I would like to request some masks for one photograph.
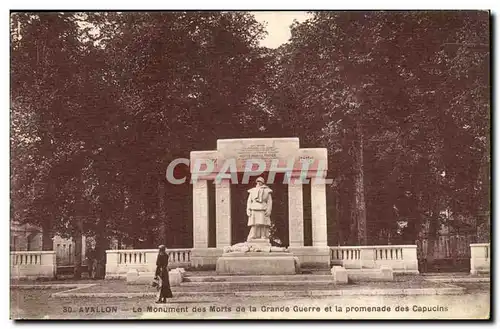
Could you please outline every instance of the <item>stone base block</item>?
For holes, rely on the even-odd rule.
[[[294,274],[298,273],[299,265],[297,257],[290,253],[279,253],[251,252],[241,253],[234,252],[225,254],[217,260],[217,266],[216,268],[217,274],[236,275],[273,275]]]
[[[269,239],[252,239],[252,240],[245,242],[248,244],[256,247],[257,248],[270,248],[271,246]]]
[[[182,272],[178,269],[174,269],[174,270],[169,271],[169,276],[170,286],[180,286],[183,280],[184,274],[184,272]]]
[[[421,273],[417,270],[408,270],[402,269],[404,270],[398,269],[393,269],[393,273],[397,274],[408,275],[414,275],[419,274]]]
[[[34,280],[42,278],[51,279],[56,278],[56,270],[54,265],[25,265],[23,266],[12,266],[10,271],[11,279],[21,279]]]
[[[299,259],[300,267],[303,268],[326,269],[330,269],[330,248],[326,246],[325,247],[309,246],[304,246],[302,247],[289,247],[288,250],[292,253]]]
[[[347,269],[347,274],[349,279],[353,281],[393,281],[393,272],[392,268],[385,266],[380,267],[382,268],[376,269]]]
[[[140,274],[139,274],[138,270],[134,269],[131,269],[126,275],[126,281],[127,283],[131,282],[135,282],[139,278]]]
[[[470,272],[473,276],[474,275],[481,273],[489,273],[490,271],[490,259],[488,258],[473,258],[475,259],[471,259],[470,264],[471,262],[471,268]]]
[[[402,260],[379,260],[376,262],[376,266],[373,268],[379,268],[382,266],[387,266],[391,268],[392,268],[395,273],[412,274],[419,274],[418,267],[418,260],[416,259],[406,259]],[[365,268],[365,266],[362,267]]]
[[[223,253],[223,248],[195,248],[197,249],[192,249],[191,254],[191,267],[197,269],[201,269],[212,270],[216,268],[217,260]]]
[[[155,272],[139,272],[136,270],[130,270],[126,276],[126,283],[130,285],[151,285],[153,281]],[[179,286],[182,282],[184,278],[185,274],[185,270],[182,268],[177,268],[169,271],[169,278],[170,286]]]
[[[132,285],[151,285],[153,281],[154,277],[154,272],[137,272],[139,271],[133,269],[129,271],[126,275],[126,283]]]
[[[352,260],[346,259],[348,260],[334,260],[331,265],[338,265],[343,267],[347,269],[361,269],[365,270],[372,269],[376,269],[385,266],[392,268],[394,273],[403,274],[419,274],[418,267],[418,263],[412,260],[406,261],[401,260],[383,261],[374,261],[354,259]]]
[[[385,281],[385,280],[389,281],[393,281],[394,277],[394,273],[391,267],[387,266],[381,266],[380,269],[381,275],[380,273],[381,278]]]
[[[128,273],[135,270],[140,273],[147,272],[154,272],[156,267],[155,264],[156,258],[153,259],[155,260],[150,262],[146,264],[121,264],[118,266],[106,265],[106,270],[105,279],[126,279]]]
[[[331,270],[332,276],[333,274],[333,279],[336,284],[347,284],[348,282],[348,275],[346,269],[340,266],[333,266]]]

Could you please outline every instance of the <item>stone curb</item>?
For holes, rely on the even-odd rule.
[[[436,294],[439,295],[459,295],[465,293],[466,288],[456,287],[451,287],[449,288],[442,288],[436,289]]]
[[[323,278],[333,276],[329,273],[317,274],[311,274],[308,273],[304,274],[263,274],[265,275],[250,274],[243,276],[247,279],[252,280],[281,279],[285,279],[292,280],[295,278],[305,279],[312,278]],[[210,280],[215,278],[219,279],[228,280],[234,279],[235,278],[240,280],[241,276],[235,275],[224,275],[215,273],[203,274],[194,274],[190,272],[185,272],[188,274],[183,278],[188,279],[201,280],[208,279]]]
[[[294,296],[298,297],[325,296],[375,296],[398,295],[449,295],[464,294],[467,289],[459,287],[452,287],[448,288],[420,288],[398,289],[379,289],[341,290],[321,290],[299,291],[250,291],[228,292],[176,292],[177,297],[201,296],[224,297],[287,297]],[[93,293],[83,293],[73,292],[74,290],[54,293],[50,297],[86,297],[103,298],[124,297],[128,298],[141,297],[156,297],[158,293],[152,292],[133,292],[129,293],[125,292]]]
[[[221,286],[225,287],[241,285],[252,285],[257,283],[260,284],[276,285],[285,286],[292,286],[300,284],[309,285],[319,284],[318,285],[324,284],[328,284],[335,285],[335,280],[334,282],[333,278],[329,280],[304,280],[282,281],[260,281],[256,282],[250,281],[236,281],[202,282],[195,281],[186,282],[182,282],[182,287],[196,287],[209,285],[212,286]]]
[[[491,278],[487,277],[481,277],[473,278],[469,277],[466,277],[462,278],[425,278],[426,281],[436,282],[453,283],[489,283]]]
[[[64,291],[66,292],[60,292],[51,294],[51,297],[58,297],[62,298],[69,297],[67,298],[76,297],[86,297],[103,298],[124,297],[128,298],[141,297],[154,297],[159,294],[152,292],[143,292],[145,293],[137,292],[119,292],[101,293],[97,292],[93,293],[86,293],[70,292]]]
[[[70,289],[74,288],[81,289],[89,287],[96,285],[97,284],[50,284],[36,285],[30,284],[32,285],[25,284],[27,285],[21,284],[14,284],[9,286],[12,288],[24,290],[28,290],[32,289],[34,290],[55,289],[59,289],[66,288]],[[67,290],[63,292],[66,292],[71,290]]]
[[[59,292],[51,294],[51,297],[55,295],[63,294],[74,293],[76,291],[87,288],[97,285],[98,284],[82,284],[77,287],[72,289]]]

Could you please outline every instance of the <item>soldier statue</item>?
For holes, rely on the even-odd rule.
[[[247,201],[247,206],[248,226],[250,226],[250,231],[247,238],[247,243],[257,239],[261,240],[264,239],[269,241],[269,238],[271,222],[270,217],[272,209],[272,190],[264,184],[264,180],[261,176],[256,179],[256,186],[248,190],[249,195]]]

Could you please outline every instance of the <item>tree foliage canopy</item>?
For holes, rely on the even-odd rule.
[[[448,210],[457,218],[474,218],[473,227],[486,223],[477,213],[489,211],[490,121],[489,16],[487,12],[356,12],[316,12],[307,21],[291,25],[291,40],[276,50],[258,46],[266,31],[248,12],[60,13],[13,13],[11,19],[12,54],[11,115],[12,220],[38,225],[51,234],[95,236],[105,250],[109,244],[108,236],[114,236],[124,243],[138,247],[153,247],[160,239],[170,246],[188,246],[191,239],[190,186],[172,186],[163,178],[168,163],[178,157],[188,158],[190,150],[212,149],[217,139],[226,138],[299,136],[303,147],[327,147],[329,156],[329,177],[334,179],[328,201],[328,224],[340,233],[329,236],[329,243],[380,243],[384,232],[394,232],[397,220],[408,220],[412,240],[427,220],[439,224],[442,210]],[[359,235],[359,227],[366,227],[365,237]]]

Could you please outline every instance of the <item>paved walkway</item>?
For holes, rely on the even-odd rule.
[[[253,281],[233,283],[229,285],[225,282],[184,282],[188,284],[172,288],[174,296],[167,304],[154,304],[158,291],[147,285],[127,285],[124,280],[63,280],[48,282],[33,282],[25,281],[11,282],[11,316],[15,318],[76,319],[138,319],[224,319],[253,318],[258,319],[289,318],[344,318],[372,319],[421,318],[487,318],[489,311],[490,284],[486,277],[461,276],[405,276],[396,276],[393,282],[366,282],[343,285],[311,281],[308,285],[301,282],[283,282],[279,285]],[[370,311],[366,308],[386,306],[387,311]]]
[[[244,297],[216,298],[201,295],[189,300],[185,298],[174,298],[169,300],[167,304],[155,304],[152,297],[136,298],[52,298],[47,290],[19,290],[11,292],[11,317],[29,319],[195,319],[291,319],[295,318],[332,319],[475,319],[488,317],[490,308],[488,292],[481,291],[470,294],[450,295],[381,296],[324,296],[304,297],[291,296],[278,298],[262,296],[255,298]]]
[[[455,295],[467,293],[467,284],[482,284],[481,288],[489,289],[489,277],[482,277],[462,276],[458,277],[446,276],[396,276],[394,281],[388,282],[361,282],[344,285],[336,285],[332,283],[319,281],[307,283],[300,281],[292,281],[275,283],[271,282],[184,282],[181,286],[171,287],[176,298],[191,300],[204,296],[208,298],[267,296],[272,297],[295,296],[300,297],[323,296],[372,296],[377,295],[381,296],[394,295]],[[122,297],[128,298],[153,297],[157,295],[156,289],[147,285],[129,285],[123,280],[101,280],[95,281],[83,280],[69,283],[62,281],[36,283],[22,282],[13,282],[10,288],[22,290],[53,290],[50,295],[53,298],[84,297],[111,298]]]

